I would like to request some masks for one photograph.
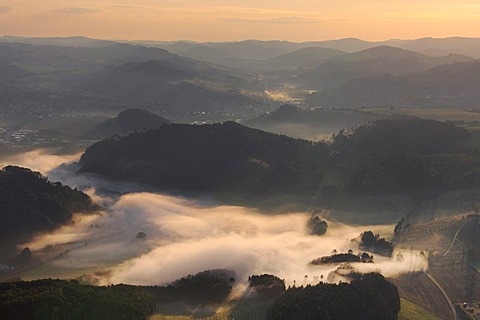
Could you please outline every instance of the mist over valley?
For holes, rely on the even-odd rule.
[[[480,39],[467,37],[421,38],[410,40],[369,41],[353,38],[306,42],[254,40],[214,42],[210,41],[99,40],[85,37],[28,37],[4,36],[0,38],[0,290],[0,319],[346,319],[472,319],[480,314],[479,232],[480,224],[480,144],[479,73]]]

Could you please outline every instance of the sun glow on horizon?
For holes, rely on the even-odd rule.
[[[106,39],[139,40],[143,39],[162,40],[228,41],[250,39],[277,39],[295,41],[320,40],[336,38],[356,37],[368,40],[384,40],[392,38],[408,39],[429,36],[437,37],[460,36],[478,36],[480,29],[480,2],[468,0],[459,3],[443,0],[429,0],[415,3],[405,0],[390,1],[368,0],[344,0],[340,1],[326,0],[299,0],[294,2],[283,0],[240,1],[234,0],[207,0],[203,1],[189,0],[120,0],[106,1],[54,0],[43,2],[32,0],[19,1],[15,0],[2,0],[0,4],[0,32],[5,35],[30,36],[69,36],[78,35]]]

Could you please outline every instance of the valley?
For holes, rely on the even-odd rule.
[[[83,37],[37,38],[0,36],[0,289],[0,319],[217,319],[300,320],[311,319],[360,320],[473,319],[480,316],[479,227],[480,172],[479,43],[478,38],[424,38],[413,40],[366,41],[353,38],[306,42],[248,40],[227,42],[106,41]]]

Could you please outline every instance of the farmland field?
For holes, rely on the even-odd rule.
[[[401,301],[401,309],[399,315],[399,320],[441,320],[441,319],[427,310],[407,300],[402,298]]]

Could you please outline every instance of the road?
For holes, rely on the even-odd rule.
[[[458,320],[457,314],[455,308],[448,295],[441,285],[439,284],[435,278],[428,273],[426,272],[427,277],[431,280],[434,285],[438,288],[447,302],[450,308],[452,315],[452,320]],[[453,247],[457,239],[460,232],[465,226],[468,222],[466,220],[457,230],[455,233],[453,238],[449,246],[445,252],[442,256],[444,257],[448,255]]]
[[[440,291],[448,304],[450,308],[452,315],[452,320],[458,320],[457,314],[454,306],[446,292],[443,288],[437,281],[436,279],[426,272],[425,273],[426,275],[432,282]]]
[[[459,228],[456,232],[453,239],[452,240],[449,247],[448,248],[442,256],[444,257],[444,256],[448,255],[457,239],[458,236],[460,232],[465,226],[467,223],[467,221],[465,221]]]

